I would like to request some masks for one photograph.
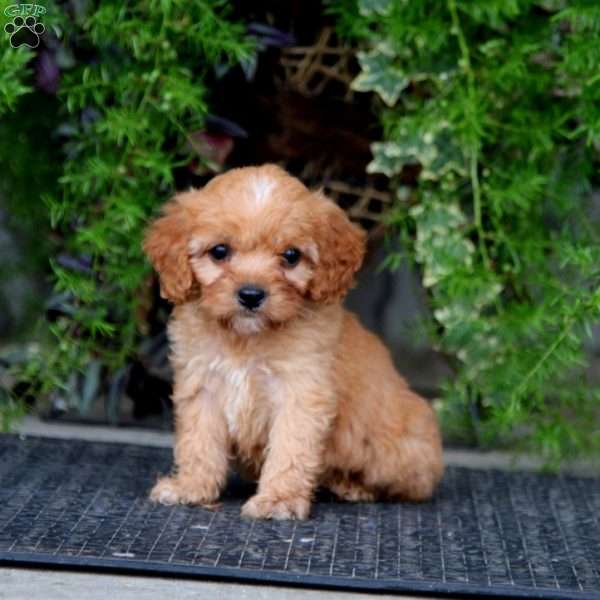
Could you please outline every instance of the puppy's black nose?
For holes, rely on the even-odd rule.
[[[264,300],[266,296],[266,292],[262,289],[257,287],[248,285],[243,287],[238,290],[238,302],[244,307],[252,310],[258,308]]]

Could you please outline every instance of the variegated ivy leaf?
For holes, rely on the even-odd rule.
[[[455,272],[457,268],[470,268],[472,265],[472,258],[474,251],[474,247],[471,241],[457,236],[451,236],[442,243],[438,237],[431,245],[427,243],[416,244],[417,256],[417,260],[424,263],[424,271],[423,284],[427,287],[431,287],[437,284],[442,280]]]
[[[378,45],[375,49],[369,52],[359,52],[357,56],[361,67],[361,72],[351,85],[352,89],[363,92],[376,92],[388,106],[394,106],[401,93],[410,84],[410,79],[402,69],[395,61],[395,54],[385,49],[382,45]]]
[[[473,380],[481,371],[498,366],[502,360],[501,346],[492,321],[482,319],[479,311],[472,304],[469,298],[454,289],[442,291],[436,299],[439,308],[434,311],[434,317],[444,328],[443,342],[442,347],[447,351],[457,356],[465,364],[463,373],[468,380]]]
[[[440,180],[450,173],[456,173],[460,175],[466,175],[465,159],[459,147],[454,144],[449,131],[445,127],[436,132],[432,131],[405,131],[401,137],[393,141],[372,143],[373,160],[367,165],[367,173],[383,173],[389,177],[400,173],[405,165],[420,164],[422,168],[419,177],[424,180]]]
[[[456,203],[443,203],[433,199],[432,201],[420,204],[411,209],[410,213],[417,223],[419,229],[418,234],[424,239],[429,239],[435,237],[440,234],[444,234],[450,231],[455,231],[461,226],[467,223],[467,218]]]
[[[444,303],[443,306],[434,310],[434,317],[449,330],[468,321],[478,321],[480,316],[481,310],[492,303],[501,291],[502,287],[500,283],[491,281],[487,282],[480,281],[472,287],[474,289],[463,289],[460,294],[455,295],[451,302]]]
[[[434,137],[430,134],[425,133],[424,135],[405,136],[401,141],[377,142],[373,143],[371,147],[374,158],[367,166],[367,172],[372,173],[380,172],[390,177],[399,173],[405,165],[411,164],[432,165],[439,155],[437,147],[433,143]]]
[[[415,221],[417,229],[415,248],[416,258],[424,267],[424,286],[435,287],[434,291],[437,307],[434,311],[434,317],[444,328],[444,346],[469,365],[469,376],[474,376],[482,370],[494,365],[499,359],[497,355],[498,340],[490,329],[490,323],[481,320],[481,311],[495,301],[502,289],[500,282],[493,274],[477,277],[472,268],[475,246],[463,233],[468,220],[457,203],[445,202],[426,196],[423,201],[409,212]],[[464,279],[459,289],[454,286],[457,276]]]
[[[405,164],[417,164],[418,161],[413,156],[402,151],[402,148],[395,142],[376,142],[371,145],[371,150],[373,154],[373,160],[368,164],[366,169],[368,173],[382,173],[390,177],[399,173]]]
[[[462,176],[467,176],[466,160],[459,146],[455,145],[448,129],[443,129],[435,135],[432,143],[436,149],[436,153],[426,153],[421,158],[426,160],[419,160],[423,168],[419,176],[425,180],[437,181],[452,172]],[[432,156],[432,160],[427,163],[428,156]]]
[[[361,15],[366,16],[370,16],[374,14],[385,15],[389,14],[393,6],[394,0],[359,0],[359,11]]]
[[[471,267],[475,249],[473,244],[470,240],[463,237],[461,227],[466,222],[466,218],[457,204],[444,203],[437,201],[420,204],[411,211],[411,215],[415,220],[417,227],[417,236],[415,244],[416,260],[424,265],[424,274],[423,283],[427,288],[435,285],[458,269]]]
[[[474,381],[483,370],[496,367],[502,360],[502,356],[498,353],[499,345],[499,339],[494,335],[490,327],[481,331],[465,333],[462,337],[462,342],[459,348],[456,349],[456,355],[465,365],[464,375],[467,380]]]
[[[396,190],[396,194],[395,195],[397,199],[403,202],[407,202],[411,198],[412,192],[412,188],[408,186],[403,185],[399,185]]]

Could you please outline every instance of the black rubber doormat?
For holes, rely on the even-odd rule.
[[[449,468],[435,499],[426,504],[349,504],[322,495],[315,504],[309,521],[301,522],[266,522],[241,519],[238,510],[253,488],[233,481],[219,510],[153,505],[146,496],[158,473],[169,470],[171,450],[129,445],[0,436],[0,564],[71,568],[301,585],[326,588],[434,594],[548,598],[600,598],[600,479],[582,479],[531,474]]]

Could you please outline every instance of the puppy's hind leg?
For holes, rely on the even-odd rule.
[[[382,490],[384,496],[391,498],[416,502],[424,501],[430,499],[443,474],[443,464],[440,437],[424,438],[413,435],[406,435],[397,441],[394,450],[381,457],[374,469],[368,472],[366,484]]]
[[[371,502],[377,500],[377,494],[374,490],[370,490],[365,487],[362,477],[355,473],[343,473],[340,471],[334,470],[326,475],[323,480],[323,486],[328,489],[340,499],[350,502]]]

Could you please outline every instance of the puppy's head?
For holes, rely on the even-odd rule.
[[[296,318],[313,303],[337,303],[347,291],[364,257],[365,234],[350,222],[342,210],[318,192],[310,192],[302,183],[274,165],[233,170],[215,178],[202,189],[179,194],[164,207],[162,216],[152,223],[147,232],[144,248],[160,277],[162,295],[177,305],[198,298],[200,307],[206,314],[240,334],[252,334]]]

